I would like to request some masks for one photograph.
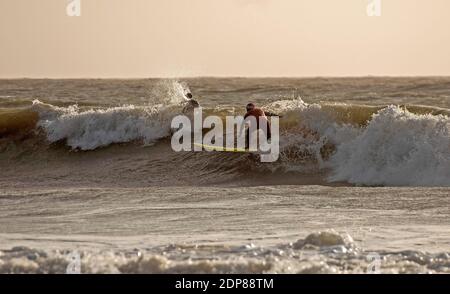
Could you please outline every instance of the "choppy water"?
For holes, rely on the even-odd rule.
[[[381,272],[449,272],[450,234],[449,208],[450,176],[450,78],[368,78],[318,79],[193,79],[180,81],[164,80],[0,80],[0,272],[64,272],[68,264],[68,253],[74,250],[80,251],[83,272],[321,272],[340,273],[365,272],[373,265],[369,258],[375,254],[380,257]],[[266,164],[247,154],[173,152],[170,146],[170,123],[172,118],[181,113],[184,103],[183,93],[191,90],[207,114],[220,115],[243,114],[243,106],[250,100],[280,115],[281,155],[278,162]]]

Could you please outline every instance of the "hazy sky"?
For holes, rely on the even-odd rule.
[[[382,0],[382,14],[378,17],[367,17],[366,7],[372,0],[81,0],[81,17],[69,17],[65,11],[70,0],[0,0],[0,78],[23,77],[162,77],[201,76],[345,76],[378,75],[450,75],[450,0]]]

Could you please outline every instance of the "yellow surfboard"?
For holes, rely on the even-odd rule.
[[[206,145],[204,144],[194,143],[195,146],[201,147],[206,150],[210,151],[225,152],[230,152],[247,153],[251,153],[258,152],[258,150],[252,150],[241,148],[233,148],[217,146]]]

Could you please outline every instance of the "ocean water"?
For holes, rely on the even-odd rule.
[[[0,273],[65,273],[75,260],[83,273],[450,273],[450,78],[368,78],[259,79],[222,79],[206,78],[171,80],[0,80]],[[251,101],[269,111],[280,114],[280,159],[273,163],[261,163],[255,155],[212,152],[174,152],[170,147],[171,119],[182,113],[186,91],[191,91],[202,106],[205,115],[242,115],[246,104]]]

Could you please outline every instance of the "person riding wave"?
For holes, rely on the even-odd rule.
[[[193,100],[193,95],[189,92],[185,95],[186,97],[186,105],[183,109],[183,113],[191,112],[192,111],[196,108],[200,107],[200,105],[194,98]]]
[[[271,139],[271,126],[270,122],[267,117],[268,116],[279,116],[279,115],[272,113],[264,111],[260,108],[256,107],[257,106],[253,103],[248,103],[246,106],[246,113],[244,116],[244,120],[248,118],[249,117],[254,117],[256,120],[256,130],[264,130],[267,137],[267,141]],[[250,128],[247,128],[246,133],[246,148],[250,147],[249,146],[250,140]],[[266,128],[265,129],[261,127],[260,123],[262,123],[266,124]]]

